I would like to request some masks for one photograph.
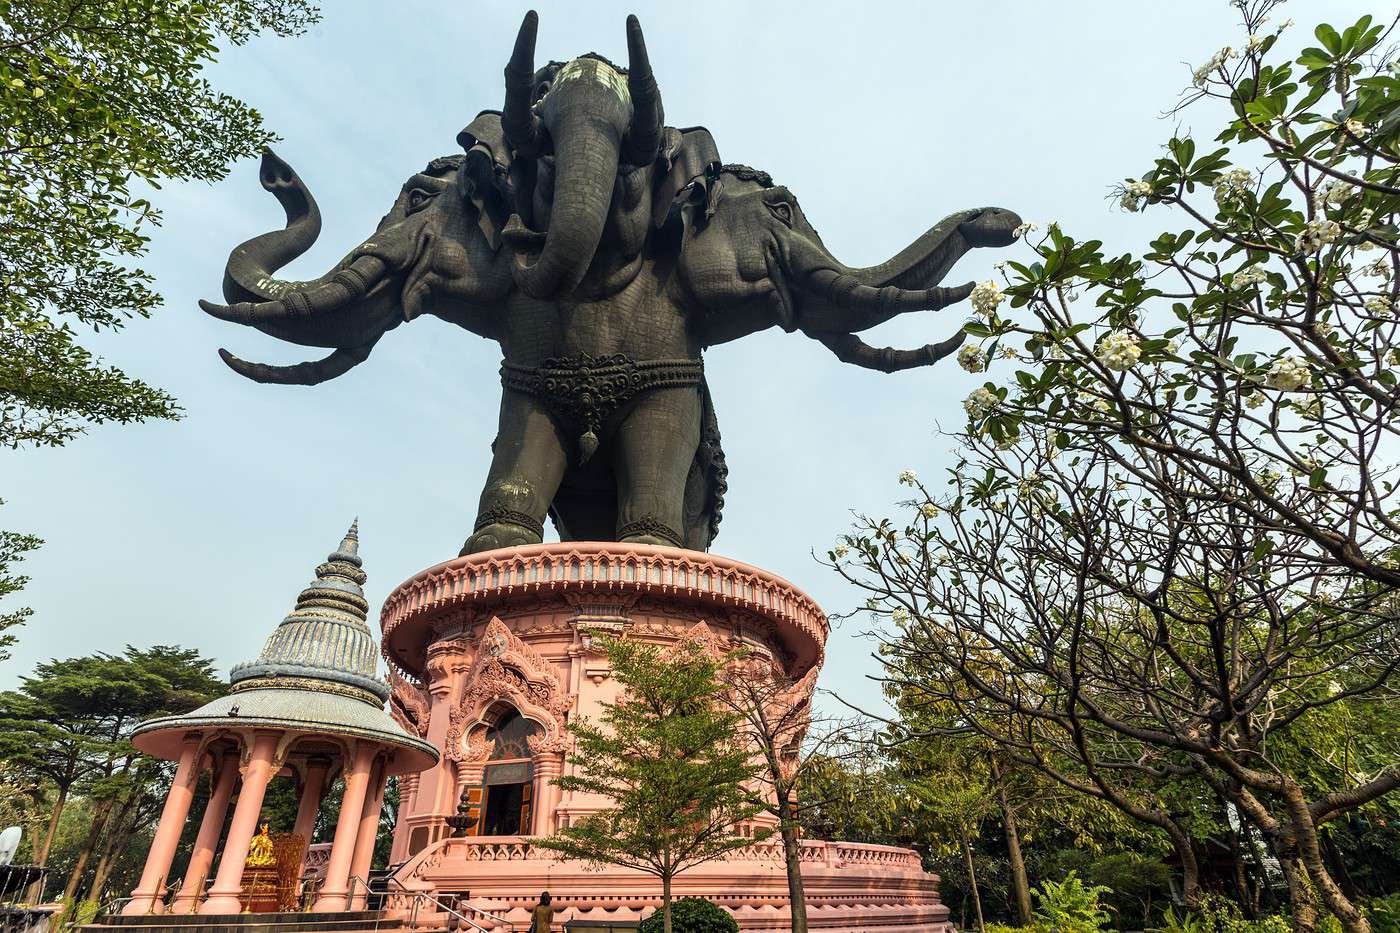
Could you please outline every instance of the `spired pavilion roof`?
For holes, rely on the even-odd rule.
[[[405,732],[384,710],[390,687],[376,675],[378,647],[366,620],[369,607],[362,588],[366,578],[359,552],[357,519],[334,552],[315,570],[315,579],[299,594],[295,607],[269,636],[257,658],[234,666],[230,673],[231,692],[187,714],[148,720],[135,729],[132,742],[140,749],[161,758],[177,758],[183,736],[189,732],[221,729],[277,728],[314,735],[330,735],[373,740],[400,749],[393,772],[414,772],[433,765],[439,756],[434,747]]]

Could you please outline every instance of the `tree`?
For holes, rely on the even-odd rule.
[[[310,0],[11,0],[0,7],[0,443],[10,446],[63,444],[89,424],[179,417],[171,396],[102,363],[76,341],[75,326],[115,331],[135,316],[147,317],[159,302],[149,275],[129,264],[145,252],[148,226],[160,223],[160,213],[138,190],[166,179],[217,181],[235,160],[254,154],[272,138],[255,109],[216,90],[201,74],[223,42],[239,46],[264,29],[283,36],[297,35],[318,17]]]
[[[1380,45],[1386,30],[1367,17],[1344,30],[1318,26],[1317,41],[1293,62],[1270,62],[1279,35],[1263,27],[1273,0],[1240,3],[1247,36],[1242,52],[1225,49],[1196,71],[1191,100],[1215,99],[1234,114],[1213,151],[1176,137],[1150,171],[1117,189],[1124,208],[1171,211],[1174,225],[1139,256],[1106,257],[1098,240],[1077,241],[1054,224],[1034,243],[1035,262],[1007,264],[1005,284],[982,282],[972,296],[981,319],[966,328],[984,344],[964,347],[959,359],[974,372],[1004,358],[1017,371],[1007,385],[991,380],[968,397],[962,458],[943,497],[907,476],[918,495],[911,523],[868,521],[831,558],[872,593],[874,609],[905,627],[890,643],[891,676],[958,705],[966,727],[1074,789],[1097,795],[1169,834],[1186,860],[1190,834],[1168,793],[1210,794],[1233,806],[1266,838],[1288,877],[1295,930],[1315,929],[1318,900],[1350,932],[1371,927],[1327,865],[1324,840],[1328,825],[1400,788],[1400,757],[1393,743],[1324,786],[1305,778],[1287,754],[1290,742],[1340,703],[1393,703],[1399,650],[1400,518],[1394,494],[1400,265],[1395,212],[1400,200],[1400,78]]]
[[[160,807],[172,772],[168,765],[145,758],[128,742],[131,731],[140,721],[154,716],[186,712],[223,693],[227,686],[215,676],[212,662],[193,650],[167,646],[139,649],[128,646],[122,655],[101,654],[39,664],[18,690],[0,693],[0,758],[8,772],[53,792],[49,823],[32,856],[36,864],[48,864],[58,827],[71,795],[80,793],[92,811],[75,850],[65,892],[70,897],[80,888],[95,855],[95,883],[106,883],[114,859]]]
[[[837,750],[809,754],[806,759],[798,792],[802,805],[798,811],[800,829],[804,836],[880,845],[909,845],[913,843],[907,830],[907,797],[895,771],[880,747],[871,742],[857,742]]]
[[[286,37],[301,33],[319,15],[310,0],[5,0],[0,3],[0,446],[60,446],[93,424],[179,418],[180,410],[170,395],[103,363],[77,341],[76,327],[116,331],[134,317],[147,317],[160,302],[149,275],[131,264],[146,252],[148,227],[160,223],[160,212],[133,188],[159,188],[161,179],[217,181],[235,160],[254,154],[273,138],[255,109],[215,89],[200,73],[214,59],[220,39],[237,46],[264,29]],[[42,542],[31,536],[0,531],[0,598],[21,588],[26,580],[5,573],[7,565]],[[2,633],[30,615],[22,609],[0,615],[0,661],[13,636]]]
[[[616,703],[605,704],[601,721],[571,724],[575,747],[569,759],[578,772],[556,779],[562,790],[595,793],[614,803],[535,843],[589,863],[626,866],[657,876],[662,884],[664,931],[672,933],[672,880],[680,872],[765,838],[767,833],[739,836],[737,828],[760,811],[744,787],[756,778],[750,751],[738,737],[739,718],[719,706],[719,671],[729,659],[709,650],[702,639],[686,639],[664,652],[659,647],[630,639],[602,639],[616,680],[624,691]]]
[[[745,742],[761,758],[760,779],[753,803],[777,818],[784,851],[789,891],[791,933],[807,933],[807,915],[801,870],[799,829],[802,809],[820,804],[820,797],[809,800],[799,792],[809,766],[821,760],[817,757],[834,745],[846,743],[855,728],[853,724],[827,719],[814,720],[812,703],[819,667],[814,667],[801,678],[789,678],[775,658],[756,654],[734,658],[719,674],[724,687],[718,696],[720,704],[734,715]],[[809,734],[815,724],[820,734]]]
[[[22,560],[25,554],[38,548],[42,542],[37,537],[0,530],[0,599],[19,591],[28,583],[28,577],[13,574],[10,569],[12,565]],[[11,657],[7,649],[14,644],[16,637],[10,630],[22,624],[33,613],[28,607],[0,612],[0,662]]]

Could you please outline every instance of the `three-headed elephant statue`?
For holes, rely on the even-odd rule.
[[[906,311],[935,310],[967,298],[972,285],[939,286],[955,262],[970,249],[1011,244],[1020,218],[1006,210],[986,208],[953,213],[887,262],[864,268],[847,267],[829,253],[792,194],[760,170],[722,163],[708,130],[669,128],[637,18],[627,20],[628,68],[593,54],[534,68],[537,16],[527,14],[505,72],[505,108],[479,114],[457,137],[463,153],[435,159],[408,180],[377,230],[323,277],[302,283],[276,279],[276,271],[309,248],[320,230],[319,210],[302,180],[278,157],[265,153],[260,179],[287,212],[286,228],[256,237],[234,249],[225,268],[225,305],[201,302],[207,312],[290,342],[333,350],[322,360],[289,366],[254,364],[219,351],[234,371],[259,382],[312,385],[341,374],[366,359],[383,333],[426,312],[501,344],[502,398],[492,460],[465,553],[542,541],[547,515],[563,540],[613,540],[706,549],[718,531],[727,473],[704,371],[703,349],[775,326],[819,340],[842,361],[889,372],[933,363],[961,344],[961,327],[946,340],[908,351],[869,347],[856,335]]]

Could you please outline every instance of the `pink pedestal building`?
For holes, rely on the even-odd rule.
[[[459,557],[421,572],[394,590],[381,611],[382,651],[390,663],[391,712],[402,727],[442,752],[439,764],[401,780],[401,802],[390,859],[400,866],[391,884],[390,911],[417,911],[420,924],[442,919],[420,914],[433,900],[459,899],[482,925],[524,924],[541,891],[551,891],[560,922],[570,919],[631,920],[646,916],[659,902],[659,886],[653,877],[626,869],[589,870],[529,842],[608,804],[587,794],[562,793],[551,779],[568,771],[569,724],[580,717],[597,718],[619,690],[592,635],[603,630],[668,645],[696,634],[776,660],[793,679],[814,673],[822,664],[828,621],[819,606],[791,584],[763,570],[718,556],[668,547],[574,542],[513,548]],[[802,856],[810,926],[819,930],[952,931],[933,876],[923,870],[916,852],[895,847],[804,840]],[[703,895],[730,909],[744,930],[788,930],[786,875],[777,837],[688,871],[676,879],[676,896]],[[465,836],[454,837],[448,820],[460,810],[470,824]]]

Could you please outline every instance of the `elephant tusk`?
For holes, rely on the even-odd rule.
[[[661,98],[650,63],[641,26],[636,15],[629,15],[626,22],[629,59],[628,87],[633,107],[632,122],[627,132],[626,159],[633,165],[650,165],[658,155],[662,140],[664,121],[664,111]]]
[[[543,132],[539,116],[533,110],[534,78],[534,55],[538,26],[538,14],[533,9],[526,13],[519,30],[510,60],[505,69],[505,84],[506,94],[500,123],[507,142],[521,157],[532,158],[538,156],[542,147]]]
[[[890,373],[933,364],[958,348],[967,336],[965,331],[959,330],[955,337],[914,350],[898,350],[890,347],[876,348],[865,343],[854,334],[838,333],[821,333],[813,335],[841,361],[862,367]]]
[[[218,349],[219,356],[231,369],[248,379],[265,384],[294,385],[315,385],[341,375],[368,358],[376,340],[358,347],[337,349],[323,359],[284,366],[272,365],[245,361],[223,348]]]
[[[336,310],[351,302],[363,298],[384,275],[388,266],[375,256],[363,255],[325,281],[289,292],[278,299],[261,302],[238,302],[231,305],[222,305],[200,299],[199,305],[206,313],[225,321],[250,325],[280,323],[292,318],[311,316]]]
[[[965,299],[972,293],[974,283],[949,288],[944,287],[916,290],[908,290],[893,286],[877,288],[862,284],[856,276],[825,268],[812,272],[807,278],[807,286],[820,297],[843,309],[880,313],[895,313],[914,310],[936,310]]]

